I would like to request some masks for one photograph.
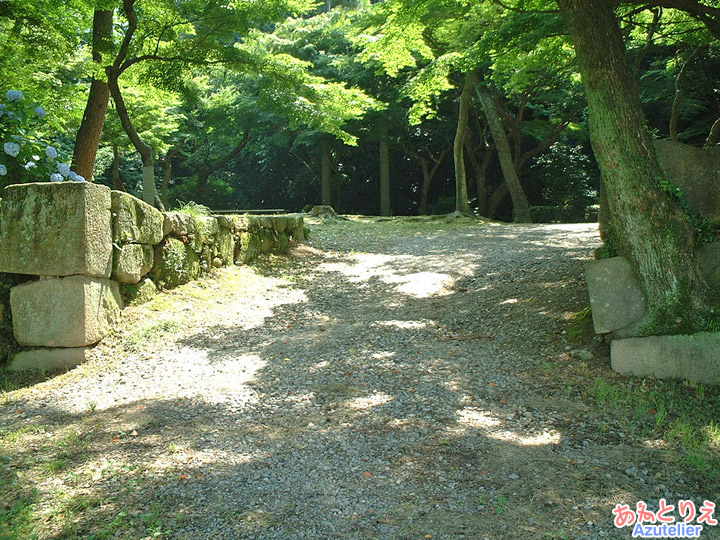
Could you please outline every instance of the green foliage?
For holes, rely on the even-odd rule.
[[[0,153],[0,186],[16,183],[38,181],[61,181],[70,174],[69,166],[61,166],[63,149],[56,143],[50,143],[45,138],[46,111],[37,103],[29,102],[19,90],[8,90],[5,95],[6,103],[0,105],[0,142],[3,146]]]

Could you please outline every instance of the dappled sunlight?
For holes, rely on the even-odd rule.
[[[401,329],[419,329],[426,328],[430,324],[426,321],[418,321],[388,320],[386,321],[378,321],[376,324],[383,326],[393,327]]]
[[[536,434],[528,434],[507,429],[506,427],[507,422],[496,416],[490,412],[472,407],[467,407],[458,411],[458,427],[463,428],[469,428],[481,430],[484,435],[491,439],[514,444],[520,446],[532,446],[555,445],[560,444],[561,440],[561,435],[558,431],[552,430],[545,430]]]
[[[394,399],[392,396],[381,392],[374,392],[372,395],[355,398],[348,401],[345,405],[348,408],[357,410],[368,409],[388,403]]]

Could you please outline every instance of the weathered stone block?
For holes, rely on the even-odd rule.
[[[165,212],[163,215],[164,219],[163,224],[163,236],[167,236],[171,235],[177,237],[187,236],[195,233],[196,229],[195,221],[193,219],[191,215],[181,212],[174,212]]]
[[[219,230],[218,222],[216,218],[208,216],[197,216],[195,219],[197,227],[197,234],[202,237],[203,243],[211,242],[217,234]]]
[[[76,348],[58,348],[32,349],[19,352],[11,356],[10,362],[6,368],[10,371],[37,371],[50,372],[66,370],[76,366],[84,362],[88,359],[91,348],[87,347],[80,347]]]
[[[699,265],[704,276],[709,285],[715,290],[720,291],[720,241],[701,245],[698,251],[698,259]]]
[[[167,288],[172,288],[190,281],[199,277],[201,273],[200,258],[191,246],[171,237],[166,239],[164,243],[155,247],[155,264],[153,270],[154,281],[161,286]]]
[[[282,251],[286,250],[289,246],[289,239],[287,235],[283,232],[277,233],[277,238],[276,247],[277,251]]]
[[[260,228],[256,234],[257,234],[260,240],[260,249],[262,253],[268,253],[272,251],[275,246],[275,234],[272,229],[268,228]]]
[[[681,188],[691,207],[704,218],[716,222],[720,222],[720,147],[705,149],[671,141],[663,140],[654,142],[660,165],[670,181]]]
[[[139,305],[149,301],[159,293],[154,282],[148,278],[143,278],[140,282],[133,284],[124,284],[120,286],[121,293],[126,303],[134,305]]]
[[[720,333],[699,333],[694,335],[657,336],[616,340],[611,342],[611,366],[618,373],[643,377],[652,376],[659,378],[679,378],[709,384],[720,384]]]
[[[638,320],[644,315],[646,308],[646,300],[639,281],[630,263],[623,256],[588,262],[585,269],[594,327],[596,333],[601,334],[612,332],[621,329]]]
[[[111,206],[110,188],[86,182],[64,182],[60,183],[32,183],[7,186],[3,193],[0,244],[0,271],[20,274],[62,276],[78,274],[100,277],[109,277],[112,267]]]
[[[218,254],[222,260],[223,264],[228,265],[234,263],[234,253],[235,243],[233,233],[228,229],[223,227],[219,230],[217,238],[217,246]]]
[[[118,282],[129,284],[136,283],[153,268],[154,258],[154,250],[152,246],[145,244],[125,244],[116,248],[114,258],[113,276]]]
[[[313,216],[318,217],[335,217],[336,213],[332,207],[328,205],[317,205],[312,208],[310,212]]]
[[[14,287],[11,291],[10,302],[13,318],[13,330],[16,341],[22,346],[43,347],[82,347],[96,343],[108,334],[120,315],[122,308],[122,303],[117,282],[85,276],[71,276],[63,278],[53,278],[43,279]]]
[[[238,244],[240,248],[238,253],[236,253],[236,262],[248,263],[257,258],[261,251],[261,242],[258,235],[250,232],[244,232],[240,234],[240,240]]]
[[[112,220],[113,240],[118,243],[125,242],[130,243],[157,244],[163,239],[163,231],[164,217],[162,213],[152,206],[127,193],[119,191],[112,191],[111,198],[113,218]]]
[[[218,223],[219,227],[227,229],[232,231],[234,228],[234,216],[228,215],[219,215],[215,217]]]

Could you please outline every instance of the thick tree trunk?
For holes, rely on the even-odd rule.
[[[600,236],[603,241],[607,241],[610,234],[610,229],[612,222],[612,218],[608,204],[607,194],[605,188],[603,180],[601,178],[599,193],[599,210],[598,214],[599,232]]]
[[[76,135],[74,153],[72,161],[74,170],[89,181],[92,179],[96,157],[106,116],[110,92],[107,83],[93,77],[85,109],[81,123]],[[103,56],[112,50],[113,12],[95,10],[93,20],[92,56],[95,63],[102,64]]]
[[[117,145],[113,145],[113,158],[112,177],[113,189],[125,192],[126,188],[120,174],[120,157],[119,150]]]
[[[528,202],[516,172],[509,144],[499,115],[494,100],[486,88],[476,84],[477,94],[488,123],[489,129],[495,144],[506,185],[510,194],[513,205],[514,222],[530,223],[531,219]]]
[[[648,300],[648,312],[644,321],[630,332],[637,334],[680,333],[696,330],[702,326],[697,311],[705,309],[706,287],[694,259],[694,238],[680,205],[659,187],[664,175],[659,165],[642,110],[636,83],[627,60],[625,48],[611,4],[603,0],[557,0],[575,45],[590,111],[590,131],[592,144],[603,178],[613,222],[613,239],[618,241],[621,251],[635,264]]]
[[[390,172],[389,167],[390,161],[389,144],[387,130],[383,127],[379,143],[380,177],[380,216],[391,216],[390,188]]]
[[[332,169],[330,151],[329,145],[327,141],[323,141],[321,147],[321,204],[330,206],[332,202]]]
[[[460,98],[457,127],[453,147],[453,154],[455,173],[456,201],[456,213],[469,214],[469,207],[467,181],[467,175],[464,154],[464,147],[469,115],[469,111],[473,88],[475,83],[475,75],[473,71],[466,74],[465,82]]]

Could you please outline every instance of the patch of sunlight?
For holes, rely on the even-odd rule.
[[[518,303],[519,300],[516,298],[511,298],[500,302],[500,305],[507,304],[513,304]]]
[[[395,352],[387,351],[381,351],[383,352],[379,352],[371,354],[371,358],[378,360],[383,360],[388,359],[392,357],[396,354]]]
[[[454,280],[447,274],[428,272],[422,272],[399,277],[397,278],[397,282],[403,283],[398,286],[398,290],[403,293],[420,298],[425,298],[430,296],[437,295],[444,289],[445,285],[449,284]],[[446,289],[445,294],[451,294]]]
[[[401,264],[411,261],[412,257],[406,256],[394,256],[374,254],[354,254],[354,264],[344,263],[326,263],[321,266],[326,271],[338,272],[348,277],[351,282],[363,282],[376,278],[387,284],[396,284],[398,292],[421,298],[439,294],[445,286],[451,284],[454,280],[448,273],[428,272],[405,273],[400,269],[394,268],[392,264]],[[450,291],[445,291],[445,294],[450,294]]]
[[[458,424],[466,428],[472,428],[484,430],[487,437],[497,440],[514,444],[521,446],[536,446],[558,444],[561,442],[561,434],[555,431],[544,431],[540,433],[530,435],[526,435],[508,430],[502,428],[504,422],[488,411],[479,410],[475,408],[464,408],[458,412]]]
[[[411,321],[391,320],[386,321],[381,321],[376,323],[382,326],[389,326],[398,328],[403,329],[418,329],[427,327],[428,323],[424,321]]]
[[[311,372],[317,371],[329,367],[330,365],[329,361],[325,360],[316,364],[312,367],[310,369]]]
[[[395,398],[382,392],[376,392],[369,396],[359,397],[348,401],[347,405],[349,408],[358,410],[363,409],[367,409],[381,405],[391,401]]]

